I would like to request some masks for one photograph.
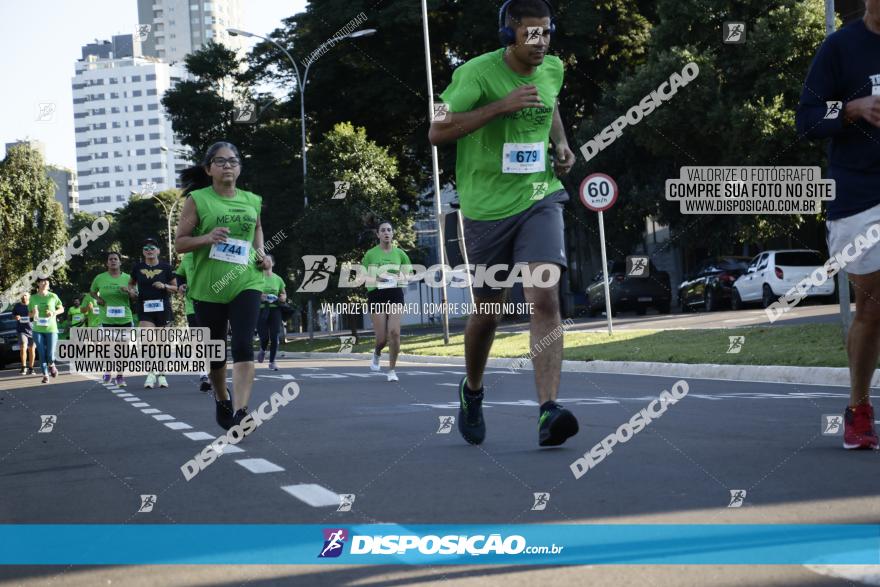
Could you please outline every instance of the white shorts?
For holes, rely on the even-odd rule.
[[[873,242],[880,233],[880,204],[854,215],[839,219],[826,221],[827,231],[827,242],[830,258],[846,250],[841,260],[846,262],[846,266],[841,268],[848,273],[856,275],[865,275],[880,271],[880,246]],[[861,236],[867,242],[872,244],[857,254],[856,239]],[[869,231],[874,224],[878,227]],[[851,260],[846,260],[851,257],[856,257]]]

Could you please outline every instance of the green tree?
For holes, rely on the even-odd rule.
[[[75,213],[71,219],[69,230],[70,238],[74,239],[83,231],[91,231],[95,238],[88,243],[80,254],[71,256],[67,264],[68,281],[59,286],[63,298],[68,304],[73,295],[81,294],[87,291],[94,277],[98,274],[106,270],[106,251],[119,249],[116,237],[117,226],[113,215],[109,214],[104,216],[111,226],[104,234],[98,236],[92,229],[98,216],[87,212],[80,211]],[[78,247],[82,245],[79,239],[74,243]]]
[[[613,175],[621,189],[621,200],[606,216],[609,249],[628,253],[641,238],[645,216],[653,216],[671,227],[674,245],[708,254],[738,253],[737,246],[785,236],[799,246],[811,239],[820,219],[793,215],[680,215],[677,204],[664,199],[665,179],[679,177],[679,167],[701,165],[821,165],[823,158],[820,145],[800,140],[794,126],[794,113],[805,76],[816,49],[824,36],[824,8],[821,0],[786,0],[769,5],[756,1],[707,3],[696,0],[660,0],[657,4],[657,24],[652,31],[648,61],[633,68],[603,99],[598,109],[577,135],[576,146],[582,145],[691,61],[698,63],[699,76],[637,125],[627,126],[620,137],[586,164],[580,155],[573,174],[578,179],[598,170]],[[744,20],[748,27],[746,45],[722,44],[722,22],[729,20]],[[585,222],[589,215],[578,208],[574,213]]]
[[[40,153],[26,145],[16,145],[9,149],[6,157],[0,164],[0,232],[5,240],[5,245],[0,248],[0,287],[4,290],[48,259],[53,252],[64,245],[67,239],[67,231],[61,204],[55,201],[55,184],[46,174],[44,162]],[[53,281],[64,281],[67,272],[62,268],[53,272]]]
[[[341,123],[336,125],[312,151],[312,172],[309,177],[308,190],[314,196],[305,214],[292,228],[297,237],[288,248],[293,260],[293,271],[289,274],[288,295],[301,306],[309,295],[296,292],[304,277],[303,255],[334,255],[339,266],[346,262],[360,263],[364,253],[376,244],[374,229],[380,220],[391,220],[395,227],[395,239],[401,248],[409,251],[416,243],[412,216],[398,198],[392,182],[398,174],[397,163],[387,150],[368,138],[364,128],[356,128],[350,123]],[[321,302],[364,301],[364,288],[338,288],[338,270],[332,277],[326,290],[317,296]],[[333,199],[335,182],[348,182],[349,186],[344,199]]]

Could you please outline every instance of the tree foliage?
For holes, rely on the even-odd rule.
[[[0,288],[5,289],[49,258],[53,252],[64,245],[67,239],[67,232],[62,207],[55,199],[55,184],[47,175],[42,154],[26,145],[17,145],[8,149],[6,158],[0,164],[0,232],[3,236],[5,245],[0,248]],[[66,276],[65,268],[53,272],[53,281],[63,281]]]

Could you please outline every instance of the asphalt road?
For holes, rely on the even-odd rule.
[[[372,524],[516,523],[880,523],[877,493],[878,452],[844,452],[840,436],[821,435],[821,415],[841,413],[846,403],[846,388],[700,380],[688,380],[690,394],[578,480],[568,466],[676,381],[670,378],[563,373],[560,400],[580,418],[581,432],[562,448],[538,449],[537,409],[531,372],[491,371],[486,375],[488,440],[478,448],[464,443],[456,431],[438,434],[443,417],[457,415],[455,389],[462,367],[408,364],[398,367],[399,383],[389,383],[359,360],[282,360],[280,373],[259,366],[252,408],[295,379],[302,393],[239,445],[243,452],[227,454],[186,482],[179,468],[220,433],[209,395],[198,392],[195,377],[170,376],[170,390],[142,390],[143,378],[132,378],[124,391],[66,373],[50,386],[8,370],[0,374],[0,517],[3,523],[205,524],[210,523]],[[553,567],[229,566],[199,567],[0,567],[1,584],[348,585],[470,584],[639,585],[880,585],[878,569],[812,569],[801,566],[630,566]],[[350,511],[337,511],[339,493],[356,495]],[[730,509],[730,490],[746,490],[743,506]],[[535,491],[550,493],[545,510],[533,511]],[[156,496],[153,512],[138,512],[143,494]],[[56,416],[53,431],[40,433],[43,414]],[[850,579],[827,576],[850,572]],[[220,545],[236,537],[217,537]]]

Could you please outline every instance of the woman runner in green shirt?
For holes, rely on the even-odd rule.
[[[380,369],[380,362],[382,351],[387,343],[389,347],[389,370],[387,374],[387,381],[399,381],[395,371],[396,362],[400,349],[400,324],[403,311],[404,292],[397,280],[401,273],[406,274],[412,271],[410,259],[404,251],[393,245],[393,227],[390,221],[382,221],[376,230],[380,243],[365,253],[361,264],[367,268],[368,307],[376,337],[375,347],[370,368],[377,373]]]
[[[273,272],[274,258],[271,254],[265,254],[263,268],[264,281],[261,308],[258,323],[258,332],[260,339],[260,350],[258,356],[258,363],[264,362],[267,346],[269,350],[269,370],[278,370],[275,360],[282,330],[282,315],[279,303],[283,303],[287,300],[285,284],[282,278]]]
[[[49,281],[47,277],[40,277],[37,281],[37,293],[30,297],[28,307],[33,325],[33,331],[42,370],[42,383],[48,383],[50,373],[52,378],[57,377],[57,369],[55,365],[55,349],[58,339],[57,315],[64,313],[64,309],[61,301],[55,293],[49,291]]]
[[[212,361],[210,376],[215,392],[217,423],[226,430],[240,423],[246,417],[254,378],[254,356],[252,339],[257,323],[263,284],[261,268],[263,254],[263,235],[260,220],[262,197],[235,187],[241,171],[241,157],[236,147],[229,142],[216,142],[208,149],[201,165],[188,168],[180,174],[186,197],[176,235],[175,248],[179,254],[192,252],[193,268],[188,285],[200,326],[210,328],[211,340],[226,340],[227,328],[231,329],[231,352],[233,360],[233,396],[226,387],[226,360]]]

